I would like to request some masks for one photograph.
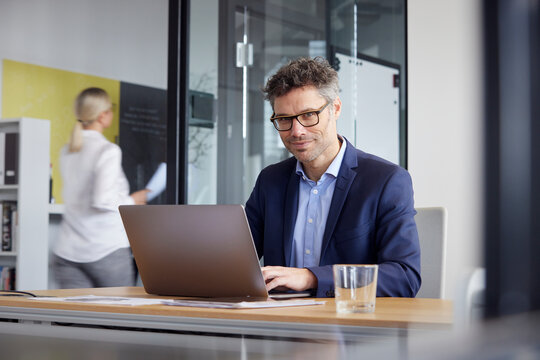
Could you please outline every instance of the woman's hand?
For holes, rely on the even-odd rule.
[[[151,191],[147,189],[143,189],[135,192],[129,195],[134,199],[136,205],[143,205],[147,203],[147,193]]]

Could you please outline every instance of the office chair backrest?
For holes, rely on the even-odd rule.
[[[485,268],[478,267],[473,269],[467,269],[461,278],[456,289],[456,294],[454,302],[454,329],[458,331],[471,326],[473,324],[483,319],[485,308]]]
[[[446,260],[446,240],[447,212],[445,208],[441,207],[427,207],[425,208],[417,208],[417,214],[415,218],[418,230],[421,253],[421,268],[422,284],[417,296],[421,298],[444,298],[444,283]]]

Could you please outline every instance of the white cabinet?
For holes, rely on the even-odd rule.
[[[16,268],[15,282],[17,290],[30,290],[47,289],[48,281],[48,262],[49,184],[50,150],[50,124],[48,120],[28,118],[19,118],[15,119],[0,119],[0,133],[18,133],[17,156],[16,169],[17,173],[17,184],[0,185],[0,201],[16,201],[17,213],[13,251],[0,251],[0,266]],[[0,157],[5,158],[5,146],[0,151]]]

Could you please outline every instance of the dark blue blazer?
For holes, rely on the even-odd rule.
[[[379,264],[377,296],[414,297],[421,286],[420,267],[420,251],[417,230],[414,218],[415,213],[411,177],[405,169],[375,156],[361,151],[348,143],[337,179],[323,238],[319,266],[309,268],[318,279],[317,297],[334,296],[332,265],[339,263],[362,264]],[[279,163],[271,165],[262,170],[246,206],[246,212],[259,258],[264,256],[264,265],[290,266],[293,246],[293,237],[298,205],[300,176],[295,171],[296,159],[292,157]]]

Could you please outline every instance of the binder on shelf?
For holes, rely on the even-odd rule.
[[[17,251],[18,233],[18,216],[17,205],[15,202],[12,206],[11,219],[11,252],[15,252]]]
[[[18,161],[19,133],[5,133],[4,156],[4,184],[18,184]]]
[[[13,201],[2,201],[2,237],[1,250],[7,252],[13,251],[13,247],[15,231],[16,221],[14,214],[16,210],[17,203]]]
[[[14,290],[15,288],[15,279],[16,273],[15,268],[12,267],[0,266],[0,289],[3,290]]]

